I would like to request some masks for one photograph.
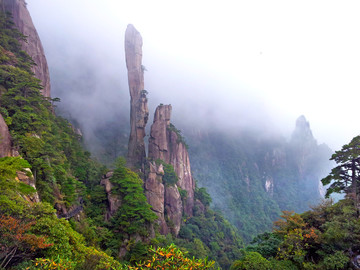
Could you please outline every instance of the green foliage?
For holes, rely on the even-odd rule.
[[[349,262],[349,258],[344,253],[344,251],[337,251],[333,254],[325,256],[323,262],[320,264],[322,269],[336,270],[345,269]]]
[[[155,161],[157,165],[163,164],[164,172],[163,180],[164,184],[168,186],[172,186],[176,184],[178,180],[178,178],[175,172],[174,167],[170,164],[165,163],[163,160],[158,159],[158,160]]]
[[[278,251],[278,247],[281,242],[281,237],[274,233],[266,232],[264,233],[259,235],[255,237],[251,243],[246,247],[246,251],[258,252],[259,253],[264,257],[268,259],[272,257],[275,257]]]
[[[347,199],[334,204],[329,201],[325,201],[311,210],[300,215],[292,212],[284,212],[281,220],[275,222],[275,228],[273,232],[264,234],[254,239],[255,245],[249,246],[245,249],[245,254],[254,251],[264,255],[271,265],[271,269],[347,269],[350,265],[350,259],[354,259],[360,247],[360,224],[357,216],[357,212],[351,200]],[[243,267],[243,257],[233,265]]]
[[[306,147],[299,142],[288,142],[285,138],[260,136],[259,131],[254,132],[241,130],[241,132],[208,129],[200,134],[187,134],[186,138],[190,146],[189,153],[191,160],[191,167],[200,187],[206,187],[212,198],[212,207],[224,213],[224,217],[237,227],[245,242],[249,243],[257,234],[271,230],[273,221],[279,218],[282,210],[293,210],[299,213],[309,210],[309,205],[316,205],[320,199],[318,192],[318,182],[322,172],[330,169],[329,158],[332,153],[330,149],[323,145],[314,144]],[[310,151],[304,154],[306,148]],[[267,191],[266,182],[269,186]]]
[[[200,200],[201,203],[205,206],[209,206],[212,201],[212,199],[208,192],[207,192],[206,188],[202,187],[200,188],[196,187],[194,196],[196,200],[197,199]]]
[[[25,40],[25,36],[18,30],[15,27],[11,14],[7,13],[1,13],[0,16],[0,65],[7,64],[11,64],[17,67],[22,68],[30,72],[30,68],[33,64],[32,60],[25,52],[21,50],[21,46],[19,41]]]
[[[189,252],[190,256],[194,256],[198,258],[203,258],[208,257],[212,260],[216,261],[217,265],[218,265],[225,269],[228,269],[233,261],[240,256],[240,250],[243,246],[243,243],[236,230],[229,222],[222,217],[222,215],[207,208],[204,213],[187,219],[184,225],[182,225],[179,234],[179,239],[172,239],[180,248],[184,248]]]
[[[72,269],[75,264],[78,269],[88,261],[95,261],[94,257],[98,258],[98,263],[89,263],[96,268],[101,269],[115,263],[114,259],[96,249],[87,247],[84,237],[73,229],[69,222],[56,216],[53,206],[68,207],[78,203],[80,197],[88,213],[97,217],[98,221],[103,220],[103,208],[106,207],[103,188],[99,191],[99,180],[105,169],[90,158],[90,153],[83,150],[80,137],[74,132],[72,126],[64,119],[55,115],[48,99],[43,97],[40,92],[41,86],[38,79],[34,77],[30,69],[34,63],[28,55],[22,51],[19,41],[25,38],[14,27],[9,15],[0,14],[0,86],[1,94],[0,98],[1,108],[0,112],[8,125],[15,146],[22,157],[8,157],[0,159],[0,215],[11,218],[21,225],[17,231],[17,239],[22,239],[26,243],[46,238],[50,245],[32,249],[28,246],[16,244],[15,238],[8,241],[9,252],[5,256],[5,263],[9,265],[9,257],[12,265],[18,264],[18,269],[49,269],[55,265],[60,269]],[[112,235],[105,228],[88,225],[93,221],[87,218],[80,226],[73,225],[83,231],[88,243],[99,246],[103,245],[102,241]],[[34,188],[18,180],[17,173],[22,172],[33,178],[43,203],[30,203],[27,196],[35,192]],[[26,228],[27,232],[21,234],[22,224],[32,224]],[[37,259],[33,262],[24,260],[33,259],[36,255]],[[96,205],[98,201],[102,203],[103,207]],[[11,248],[14,243],[17,250]],[[55,98],[52,102],[60,101]]]
[[[340,193],[344,193],[348,194],[352,193],[352,197],[357,205],[359,189],[358,185],[360,181],[359,177],[360,153],[360,136],[358,136],[353,138],[349,144],[343,146],[341,150],[336,152],[332,155],[331,160],[333,160],[339,165],[332,169],[332,170],[328,176],[322,179],[323,186],[330,184],[327,190],[326,195],[327,199],[333,192]]]
[[[181,197],[183,201],[186,200],[186,199],[188,195],[188,194],[187,190],[182,189],[179,187],[178,186],[178,190]]]
[[[4,158],[0,158],[0,178],[7,179],[15,179],[16,176],[18,171],[22,171],[26,172],[26,168],[31,168],[30,164],[25,160],[19,157],[2,157]]]
[[[43,97],[40,92],[41,87],[40,81],[33,76],[30,67],[34,64],[30,57],[20,50],[21,47],[19,41],[25,38],[15,29],[9,15],[2,15],[0,17],[0,59],[4,59],[0,64],[0,86],[2,93],[0,98],[1,112],[8,125],[15,145],[24,159],[30,164],[37,185],[37,189],[42,200],[55,204],[62,204],[68,206],[76,203],[78,196],[85,191],[82,183],[88,183],[101,175],[100,166],[90,159],[90,155],[82,149],[78,135],[74,133],[72,127],[66,120],[55,116],[49,100]],[[25,186],[21,186],[24,192]]]
[[[158,217],[151,211],[151,207],[147,202],[147,200],[143,192],[142,181],[137,174],[124,166],[125,162],[122,158],[117,165],[118,166],[114,171],[113,175],[110,180],[114,185],[113,191],[121,197],[121,205],[111,220],[111,227],[117,231],[117,238],[121,240],[129,239],[133,235],[137,234],[144,237],[149,237],[149,227]]]
[[[230,269],[233,270],[262,270],[271,269],[271,263],[267,260],[261,256],[262,255],[256,252],[249,252],[245,254],[241,260],[238,260],[234,262]]]
[[[0,187],[1,185],[0,194],[0,214],[5,214],[9,215],[14,214],[20,214],[24,211],[26,211],[26,207],[23,201],[19,196],[20,195],[26,196],[31,194],[35,191],[32,187],[17,180],[17,172],[24,172],[29,175],[29,171],[27,171],[30,167],[29,163],[25,160],[18,157],[5,157],[0,159]]]
[[[150,251],[152,253],[152,257],[144,262],[138,263],[136,267],[129,267],[129,269],[184,269],[182,270],[189,269],[213,269],[214,262],[206,259],[198,259],[185,257],[187,252],[183,252],[173,244],[171,244],[165,248],[159,247],[156,249],[151,248]]]
[[[181,133],[181,130],[177,129],[171,122],[167,129],[170,131],[174,132],[176,134],[177,138],[177,144],[182,143],[185,147],[187,149],[189,148],[187,143],[186,143],[185,139]]]

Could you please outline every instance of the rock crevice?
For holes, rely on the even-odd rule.
[[[168,226],[170,231],[177,235],[180,229],[182,215],[193,216],[195,182],[192,177],[189,156],[185,144],[179,140],[178,135],[170,127],[170,121],[172,108],[171,105],[160,105],[156,109],[149,139],[149,152],[148,156],[151,161],[161,160],[166,163],[172,165],[178,178],[177,184],[173,185],[165,186],[165,194],[157,194],[160,196],[151,196],[148,192],[148,201],[152,204],[155,200],[158,204],[160,202],[165,204],[166,217],[168,218]],[[187,194],[186,199],[180,196],[179,188],[186,191]],[[149,180],[149,178],[145,184],[146,186]],[[152,165],[150,165],[150,172]]]

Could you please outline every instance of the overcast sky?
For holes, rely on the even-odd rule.
[[[82,55],[85,63],[95,66],[100,75],[95,75],[114,83],[119,90],[128,93],[123,40],[127,24],[132,23],[143,36],[143,63],[148,70],[145,74],[145,87],[149,92],[151,114],[154,110],[154,102],[171,103],[178,115],[184,112],[184,117],[192,117],[187,108],[201,106],[202,112],[195,113],[205,118],[210,115],[219,122],[228,122],[233,125],[239,119],[256,122],[267,115],[274,125],[287,135],[293,130],[296,118],[304,114],[311,125],[314,135],[320,143],[326,142],[334,151],[360,133],[359,106],[360,94],[360,1],[305,0],[297,1],[286,0],[216,1],[185,0],[179,1],[117,0],[28,0],[28,7],[43,42],[51,70],[67,61],[64,56],[73,54]],[[81,68],[81,63],[76,67]]]

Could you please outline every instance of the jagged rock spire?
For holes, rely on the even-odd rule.
[[[142,65],[142,38],[140,34],[133,25],[129,24],[127,27],[125,35],[125,48],[126,62],[128,73],[128,80],[131,99],[130,114],[130,135],[128,149],[128,156],[127,160],[129,167],[136,168],[143,171],[146,157],[144,140],[145,134],[145,127],[148,120],[148,108],[146,94],[147,93],[144,87],[144,69]]]
[[[40,78],[43,88],[40,92],[46,97],[51,97],[50,82],[50,78],[48,66],[43,47],[38,34],[33,23],[29,12],[27,9],[25,0],[0,0],[0,9],[4,12],[9,12],[12,14],[15,25],[19,29],[21,33],[27,37],[27,41],[21,41],[22,49],[28,53],[36,64],[32,67],[32,71],[39,80]]]
[[[155,112],[149,140],[149,159],[154,161],[161,159],[166,163],[172,165],[178,178],[177,183],[173,186],[165,186],[165,192],[159,193],[158,199],[148,197],[154,195],[156,190],[162,190],[161,183],[157,182],[150,178],[150,173],[145,185],[149,202],[153,201],[164,202],[167,215],[173,224],[173,228],[170,228],[175,235],[180,231],[181,219],[183,212],[188,216],[192,216],[193,212],[195,183],[192,177],[188,152],[186,146],[175,127],[171,126],[170,121],[172,107],[169,105],[159,105]],[[160,221],[160,228],[166,227],[163,223],[164,217],[159,206],[157,211]],[[179,188],[186,191],[187,195],[183,201],[179,193]],[[150,203],[157,206],[157,203]],[[163,229],[163,234],[167,231]],[[152,183],[151,185],[147,183]]]
[[[301,115],[301,116],[297,118],[296,123],[295,129],[292,134],[292,141],[302,142],[313,141],[315,140],[311,131],[309,122],[306,119],[304,115]]]

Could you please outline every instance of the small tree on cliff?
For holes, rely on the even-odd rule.
[[[343,146],[341,150],[336,152],[332,156],[330,160],[333,160],[339,165],[332,169],[329,175],[321,180],[324,186],[325,185],[331,184],[327,190],[326,195],[327,199],[333,192],[340,193],[344,193],[350,198],[354,200],[355,207],[358,209],[359,182],[360,174],[360,136],[358,136],[353,138],[349,144]]]

